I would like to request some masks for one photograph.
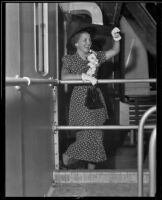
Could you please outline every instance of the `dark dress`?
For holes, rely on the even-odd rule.
[[[105,107],[97,109],[89,109],[84,105],[88,87],[93,87],[90,85],[75,85],[71,95],[69,111],[69,125],[76,126],[95,126],[102,125],[108,117],[106,105],[102,94],[100,89],[98,87],[97,89],[99,92],[101,100]],[[65,154],[72,158],[85,161],[98,163],[97,162],[105,161],[107,158],[103,144],[103,130],[81,130],[76,132],[76,141],[69,146]],[[86,72],[89,68],[87,65],[88,61],[84,60],[80,57],[78,53],[72,55],[67,55],[62,58],[63,63],[63,67],[70,73],[77,74],[87,73]],[[98,50],[97,57],[100,64],[106,61],[104,52]]]

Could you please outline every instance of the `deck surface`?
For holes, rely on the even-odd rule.
[[[121,183],[96,183],[76,184],[72,183],[70,184],[56,184],[51,196],[54,197],[89,197],[93,196],[93,197],[97,196],[106,197],[125,197],[123,196],[130,197],[136,197],[138,196],[137,191],[137,184]],[[148,196],[148,185],[145,184],[143,190],[144,188],[144,196]]]

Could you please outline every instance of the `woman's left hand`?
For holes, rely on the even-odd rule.
[[[82,73],[82,80],[86,82],[87,81],[89,81],[93,84],[91,85],[95,85],[97,83],[97,79],[94,77],[88,75],[84,73]]]

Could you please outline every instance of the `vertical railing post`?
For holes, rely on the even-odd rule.
[[[138,184],[138,196],[143,196],[143,134],[144,124],[149,115],[153,112],[156,111],[156,106],[151,107],[149,110],[148,110],[145,112],[140,121],[138,131],[138,163],[137,161],[138,167],[138,174],[137,178]]]
[[[150,178],[149,182],[150,186],[149,184],[150,197],[154,197],[156,192],[156,128],[154,128],[154,130],[152,132],[149,145],[149,166]]]
[[[58,39],[59,39],[58,36],[58,3],[56,3],[56,78],[58,81],[59,77],[59,54]],[[58,170],[59,168],[59,137],[58,132],[59,134],[58,130],[54,130],[54,152],[55,158],[54,156],[55,165],[55,169]],[[53,96],[55,96],[54,99],[55,97],[55,102],[53,102],[54,110],[54,122],[56,127],[58,124],[58,86],[56,86],[55,85],[54,90]]]
[[[56,74],[57,72],[56,77],[57,81],[59,78],[59,30],[58,29],[59,25],[57,24],[59,24],[58,17],[58,3],[56,3]]]
[[[59,145],[58,130],[55,129],[55,128],[58,124],[58,90],[57,86],[54,86],[53,90],[52,91],[52,97],[53,101],[52,102],[53,110],[52,115],[53,113],[53,129],[52,133],[54,134],[54,161],[55,169],[58,170],[59,168]]]

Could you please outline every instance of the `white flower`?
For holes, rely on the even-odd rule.
[[[96,65],[92,63],[89,62],[87,65],[91,68],[96,68]]]
[[[89,68],[89,69],[86,74],[90,76],[93,76],[95,74],[96,68]]]
[[[94,56],[97,56],[96,52],[91,49],[90,48],[89,53],[96,55]]]
[[[96,69],[98,66],[99,65],[97,57],[96,58],[97,54],[92,50],[90,50],[89,53],[90,53],[87,58],[89,62],[87,65],[90,67],[88,71],[87,70],[87,75],[92,76],[95,74]]]
[[[91,53],[93,54],[91,54],[88,56],[88,60],[89,62],[94,64],[97,65],[98,63],[98,59],[97,59],[95,54]]]

